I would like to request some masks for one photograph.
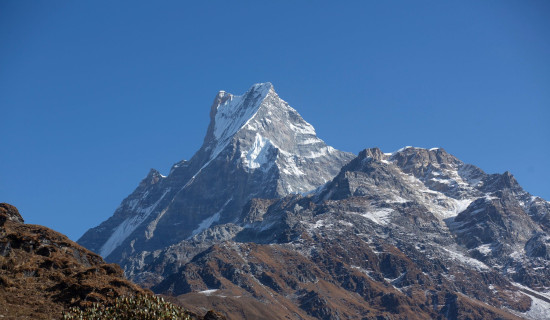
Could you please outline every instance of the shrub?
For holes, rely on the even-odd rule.
[[[81,309],[74,306],[62,315],[64,320],[101,320],[105,319],[120,320],[192,320],[190,314],[183,308],[165,301],[161,297],[150,295],[139,295],[131,297],[118,297],[113,304],[106,306],[98,303],[94,303],[89,307]]]

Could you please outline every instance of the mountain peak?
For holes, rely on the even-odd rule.
[[[193,236],[217,224],[240,223],[241,209],[253,198],[279,198],[287,195],[310,192],[334,177],[342,166],[355,157],[353,154],[339,151],[325,144],[317,135],[313,127],[301,117],[299,113],[276,94],[271,83],[260,83],[252,86],[242,95],[235,95],[222,91],[218,91],[210,111],[210,123],[202,146],[189,161],[176,163],[166,178],[153,170],[130,196],[125,199],[111,218],[98,227],[87,232],[80,241],[104,255],[117,260],[135,250],[155,250],[164,246]]]
[[[236,133],[256,114],[263,102],[271,91],[276,96],[271,82],[255,84],[248,89],[242,96],[234,95],[223,90],[218,92],[211,107],[210,114],[210,122],[204,142],[204,145],[216,144],[210,147],[212,150],[212,158],[216,156]]]
[[[245,170],[252,171],[258,169],[267,172],[276,165],[282,176],[288,177],[292,176],[293,184],[302,184],[300,190],[285,183],[280,188],[281,194],[304,192],[309,188],[313,189],[327,180],[322,180],[304,184],[303,180],[307,167],[306,162],[317,161],[337,151],[318,138],[312,125],[305,121],[298,112],[277,95],[271,82],[253,84],[244,94],[240,96],[221,91],[217,94],[211,109],[211,121],[200,153],[204,155],[202,168],[206,167],[223,152],[222,158],[238,156]],[[353,157],[349,154],[344,157],[349,160]]]
[[[241,98],[249,98],[254,97],[261,98],[256,102],[261,102],[262,98],[265,98],[270,91],[274,91],[273,85],[269,82],[264,83],[257,83],[253,85],[241,96],[237,96],[228,92],[224,90],[220,90],[216,96],[212,105],[210,113],[211,120],[215,120],[216,116],[219,112],[225,111],[225,113],[232,110],[226,110],[232,108],[227,108],[227,105],[233,106],[237,103],[226,103],[229,101],[235,100],[241,101]]]

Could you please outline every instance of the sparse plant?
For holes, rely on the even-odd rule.
[[[139,295],[128,297],[118,297],[113,304],[105,306],[99,303],[95,303],[91,306],[83,309],[77,307],[73,307],[63,314],[63,320],[101,320],[105,319],[122,320],[192,320],[190,314],[183,308],[167,302],[163,298],[153,295]]]

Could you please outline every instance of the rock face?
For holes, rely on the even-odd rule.
[[[407,147],[392,153],[384,153],[376,148],[363,150],[356,156],[334,150],[317,138],[312,127],[275,94],[270,84],[254,85],[242,98],[219,92],[212,107],[211,121],[203,146],[191,160],[177,163],[166,178],[152,170],[109,220],[85,234],[79,242],[121,264],[129,277],[158,293],[169,294],[196,313],[205,312],[196,305],[219,310],[232,318],[257,319],[547,319],[550,312],[550,233],[550,203],[523,190],[511,174],[488,174],[473,165],[464,163],[444,150]]]
[[[108,303],[120,295],[131,295],[147,292],[124,278],[122,269],[118,265],[105,263],[101,257],[73,242],[63,235],[42,226],[23,224],[23,219],[16,208],[10,204],[0,203],[0,318],[15,319],[54,319],[61,318],[62,311],[69,306],[86,306],[94,302]]]
[[[4,225],[5,222],[9,220],[13,222],[24,223],[24,221],[17,208],[9,204],[5,203],[0,203],[0,225]]]

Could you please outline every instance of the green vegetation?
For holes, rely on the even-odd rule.
[[[159,297],[151,295],[139,295],[132,297],[121,297],[117,298],[114,304],[107,306],[97,303],[95,303],[90,307],[82,309],[74,307],[62,315],[64,320],[101,320],[105,319],[122,320],[155,320],[159,319],[164,320],[188,320],[192,319],[190,315],[184,308],[176,306]]]

